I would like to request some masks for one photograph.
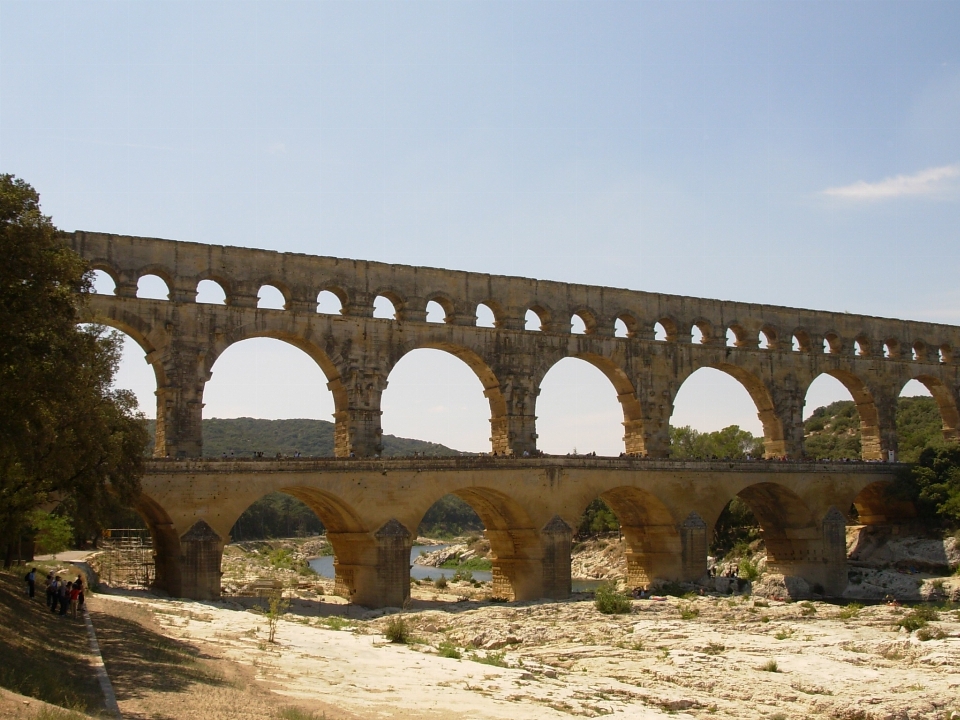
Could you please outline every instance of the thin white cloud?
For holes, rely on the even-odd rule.
[[[947,181],[960,176],[960,164],[924,169],[912,175],[899,175],[876,182],[859,181],[849,185],[825,189],[822,193],[828,196],[854,200],[876,200],[896,197],[933,195],[942,191]]]

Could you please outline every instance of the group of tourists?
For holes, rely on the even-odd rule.
[[[51,570],[46,577],[46,604],[52,613],[65,616],[70,612],[75,619],[80,611],[84,611],[84,580],[82,575],[78,575],[75,581],[65,581]],[[36,593],[36,567],[28,572],[24,578],[27,588],[27,593],[30,598],[34,598]]]

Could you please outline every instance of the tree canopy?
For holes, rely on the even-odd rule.
[[[30,185],[10,175],[0,175],[0,328],[0,546],[8,547],[30,528],[32,512],[41,507],[71,516],[78,535],[94,533],[112,503],[132,503],[138,493],[147,430],[131,393],[111,387],[121,351],[120,335],[97,326],[79,326],[81,304],[91,288],[91,273],[85,262],[65,245],[50,218],[41,213],[38,194]]]

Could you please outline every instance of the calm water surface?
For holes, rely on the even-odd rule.
[[[414,564],[415,559],[420,556],[421,552],[426,553],[444,549],[450,545],[438,545],[424,546],[414,545],[411,550],[410,560],[411,566],[411,578],[418,580],[431,579],[437,579],[442,575],[450,579],[456,571],[448,568],[438,568]],[[308,564],[321,577],[334,578],[333,555],[311,559]],[[585,592],[592,591],[602,583],[598,580],[573,580],[573,592]],[[489,582],[492,578],[492,572],[475,570],[471,572],[475,580]]]

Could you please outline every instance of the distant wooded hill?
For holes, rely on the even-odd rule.
[[[263,452],[265,457],[274,457],[279,451],[282,455],[291,456],[298,451],[305,457],[334,456],[334,423],[327,421],[312,419],[296,419],[268,420],[242,417],[230,419],[203,419],[202,424],[205,457],[235,456],[240,457],[250,456],[255,452]],[[440,444],[388,435],[383,435],[384,457],[411,456],[416,452],[429,456],[444,456],[459,455],[457,451]],[[155,420],[149,422],[150,442],[148,452],[152,452],[152,447],[155,430]]]

